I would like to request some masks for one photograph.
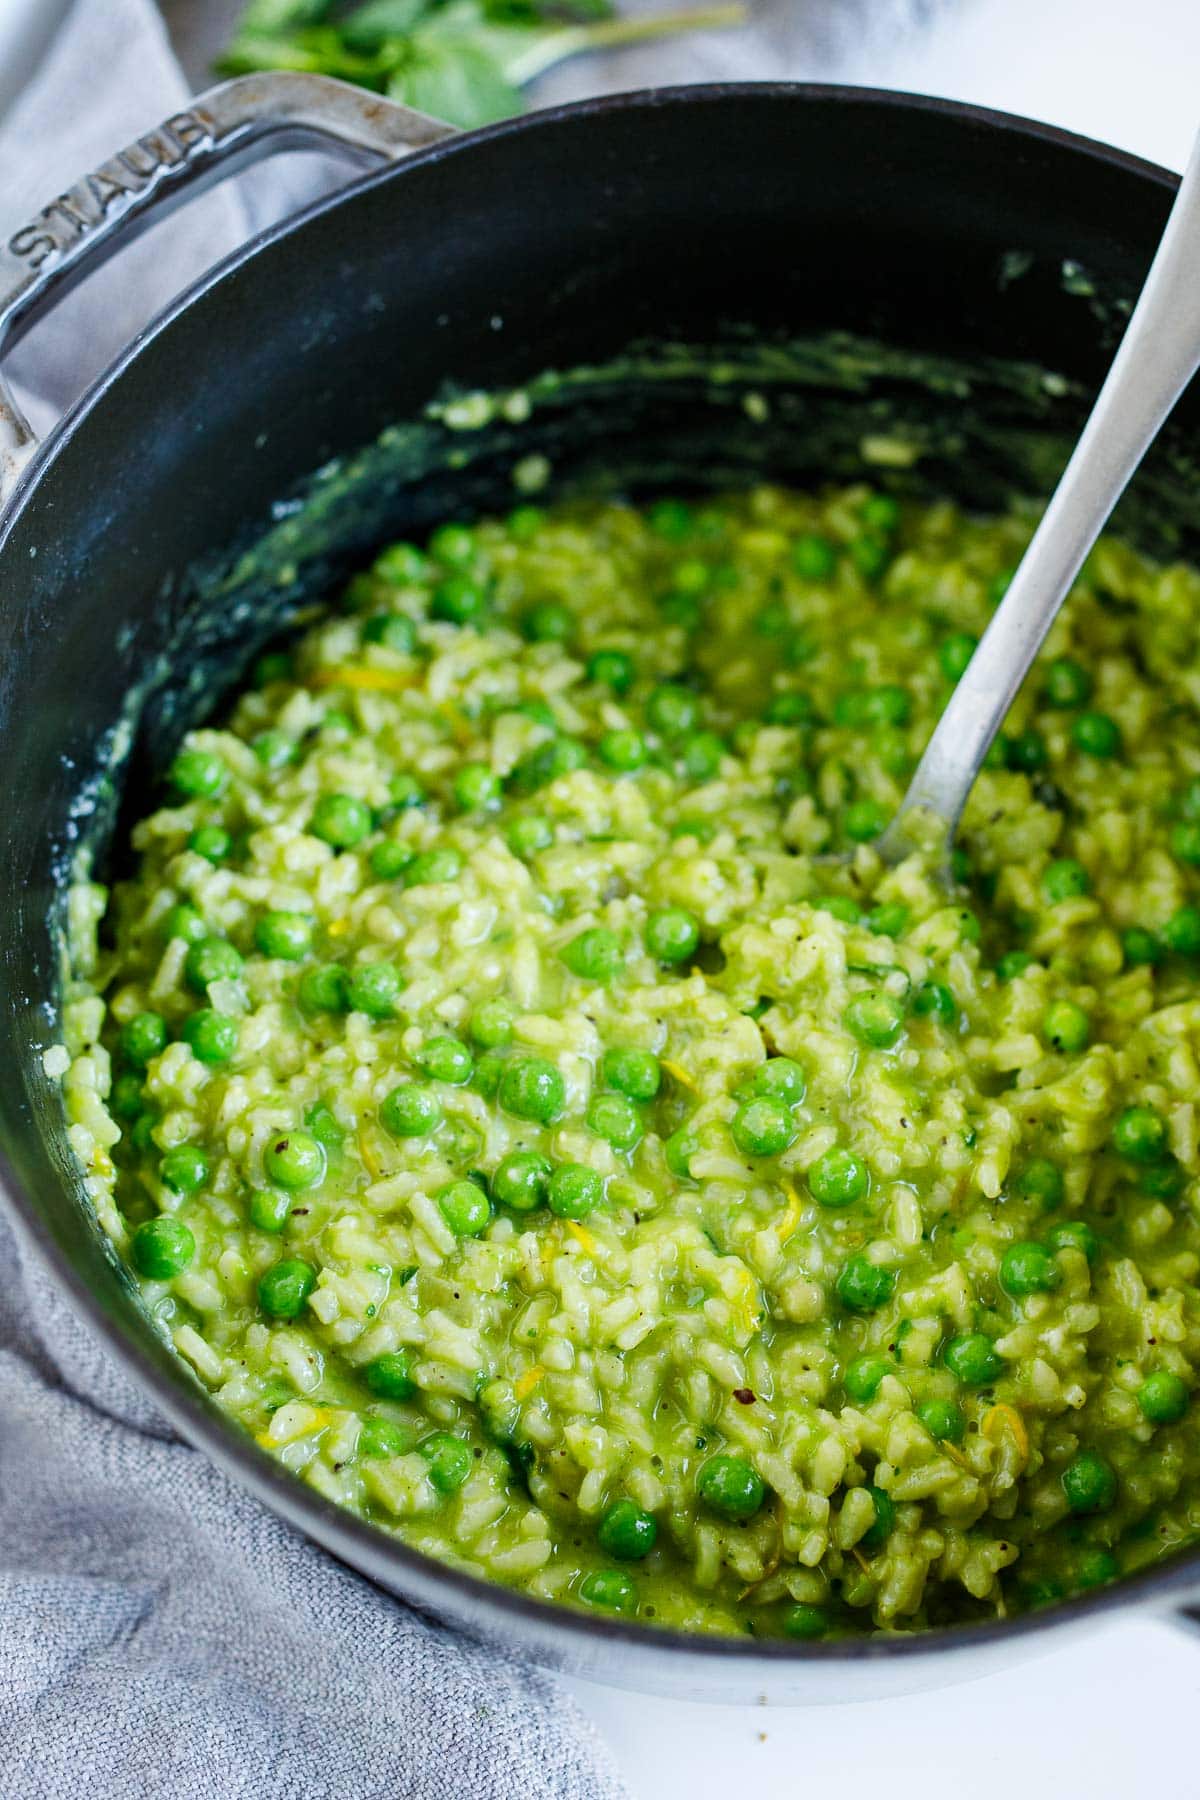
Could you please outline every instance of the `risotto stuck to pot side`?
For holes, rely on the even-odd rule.
[[[169,769],[162,804],[134,829],[132,879],[73,891],[76,965],[57,1072],[96,1210],[160,1327],[217,1401],[300,1479],[426,1554],[547,1599],[685,1629],[803,1638],[962,1621],[1044,1604],[1152,1561],[1200,1529],[1200,1447],[1192,1398],[1199,1352],[1200,572],[1154,566],[1111,539],[1095,552],[973,793],[954,859],[959,892],[950,900],[919,858],[888,871],[871,850],[1029,535],[1028,517],[979,519],[857,487],[814,496],[763,488],[706,503],[572,505],[438,530],[426,548],[394,543],[297,642],[265,657],[223,726],[191,732]]]

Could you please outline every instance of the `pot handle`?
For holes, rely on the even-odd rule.
[[[315,74],[285,71],[234,78],[212,89],[82,177],[0,246],[0,352],[27,326],[36,310],[68,291],[84,272],[100,264],[121,244],[188,198],[267,152],[297,144],[332,142],[364,161],[391,160],[454,135],[452,127],[352,85]],[[16,405],[0,370],[0,510],[37,446],[37,439]]]

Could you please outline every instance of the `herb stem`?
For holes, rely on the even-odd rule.
[[[575,55],[621,47],[670,35],[735,27],[746,23],[746,7],[740,3],[716,5],[638,19],[615,18],[582,25],[568,26],[536,43],[509,61],[506,72],[515,86],[523,86],[557,64]]]

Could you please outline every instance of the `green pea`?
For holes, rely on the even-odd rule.
[[[109,1101],[109,1109],[114,1117],[124,1122],[131,1122],[141,1115],[145,1107],[145,1098],[140,1075],[130,1071],[119,1075],[112,1086]]]
[[[779,1154],[793,1143],[797,1134],[796,1124],[788,1105],[783,1101],[767,1097],[749,1099],[737,1109],[731,1124],[731,1131],[736,1147],[748,1156],[767,1156]]]
[[[416,645],[416,630],[412,620],[404,615],[390,612],[380,612],[368,618],[363,625],[363,639],[365,643],[379,645],[397,654],[411,655]]]
[[[308,1298],[316,1286],[317,1274],[311,1264],[301,1258],[288,1258],[275,1263],[262,1274],[257,1285],[257,1296],[260,1309],[270,1317],[277,1319],[293,1319],[299,1316]]]
[[[836,552],[832,543],[825,537],[816,533],[806,533],[798,537],[792,545],[791,558],[794,571],[802,579],[816,582],[826,580],[833,574],[836,564]]]
[[[865,525],[882,533],[892,533],[898,528],[901,516],[900,502],[892,495],[884,493],[871,493],[861,506],[860,517]]]
[[[129,1140],[133,1148],[143,1154],[148,1154],[157,1148],[153,1135],[159,1121],[159,1114],[153,1106],[147,1105],[134,1120],[129,1133]]]
[[[504,1070],[506,1061],[505,1053],[501,1050],[487,1050],[477,1061],[471,1084],[481,1096],[490,1100],[496,1096]]]
[[[1110,1464],[1095,1451],[1083,1451],[1062,1472],[1060,1482],[1071,1513],[1077,1516],[1086,1516],[1109,1510],[1115,1502],[1117,1494],[1117,1478]]]
[[[655,503],[649,510],[648,519],[653,530],[670,541],[678,541],[688,535],[693,528],[694,516],[691,507],[681,500],[665,499]]]
[[[465,1440],[449,1432],[440,1431],[431,1434],[418,1445],[418,1450],[427,1462],[430,1482],[441,1495],[448,1496],[458,1491],[468,1479],[472,1462],[471,1447]]]
[[[869,1313],[877,1310],[889,1301],[894,1290],[896,1278],[894,1272],[871,1261],[869,1257],[860,1253],[852,1256],[844,1263],[835,1283],[837,1297],[848,1310],[861,1313]]]
[[[219,756],[209,751],[184,748],[177,753],[168,769],[168,782],[182,798],[213,798],[219,795],[227,784],[227,768]]]
[[[525,815],[512,820],[506,834],[506,841],[513,854],[523,859],[528,859],[554,843],[554,830],[549,820],[540,815]]]
[[[604,1053],[601,1067],[603,1079],[610,1086],[631,1099],[641,1101],[653,1099],[658,1093],[661,1081],[661,1069],[658,1059],[652,1053],[631,1049],[613,1048]]]
[[[463,1085],[469,1081],[474,1067],[474,1059],[469,1048],[457,1038],[440,1036],[428,1040],[416,1054],[415,1062],[430,1079],[453,1085]]]
[[[427,572],[426,556],[414,545],[401,540],[384,548],[374,562],[373,571],[391,585],[407,585],[421,581]],[[469,533],[463,531],[462,536],[467,540],[467,556],[473,555],[473,541]],[[435,538],[461,531],[459,527],[445,527]],[[430,540],[431,553],[441,554],[434,549],[434,541]],[[447,556],[442,560],[453,560]]]
[[[463,626],[477,624],[482,618],[487,608],[487,596],[484,587],[467,573],[447,575],[434,589],[430,609],[433,618],[442,622]]]
[[[782,1628],[784,1636],[794,1640],[806,1641],[818,1639],[826,1635],[829,1627],[828,1616],[822,1608],[804,1603],[798,1603],[791,1606],[784,1615]]]
[[[825,912],[847,925],[860,922],[862,916],[861,909],[851,897],[839,895],[813,897],[810,903],[814,910]]]
[[[208,1179],[209,1167],[207,1155],[198,1145],[182,1144],[167,1150],[159,1162],[159,1177],[165,1186],[180,1194],[190,1194],[199,1190]]]
[[[256,947],[267,957],[293,961],[301,960],[312,950],[313,922],[307,915],[294,911],[276,910],[267,913],[257,921],[255,928]]]
[[[885,1357],[872,1353],[864,1353],[852,1361],[845,1370],[843,1376],[843,1386],[848,1399],[857,1405],[867,1404],[874,1399],[884,1378],[891,1370],[891,1366]]]
[[[510,536],[519,543],[530,543],[536,540],[545,527],[546,517],[542,509],[534,505],[526,504],[513,509],[506,522]]]
[[[167,1280],[182,1272],[192,1262],[196,1247],[194,1235],[185,1223],[170,1215],[162,1215],[139,1226],[131,1239],[131,1257],[138,1273],[150,1280]]]
[[[575,1163],[566,1163],[555,1168],[549,1180],[547,1197],[550,1210],[558,1217],[578,1221],[590,1215],[604,1198],[604,1182],[601,1176],[586,1165]]]
[[[936,1442],[960,1443],[965,1435],[966,1421],[961,1408],[952,1401],[934,1397],[921,1403],[915,1410],[919,1421]]]
[[[808,1171],[808,1184],[815,1200],[822,1206],[833,1208],[845,1206],[864,1197],[869,1190],[870,1178],[866,1164],[854,1152],[835,1146],[818,1158]]]
[[[600,759],[609,767],[620,772],[632,772],[641,767],[647,759],[648,751],[645,741],[639,732],[631,729],[614,729],[606,732],[600,740],[597,749]]]
[[[1041,878],[1043,891],[1049,901],[1055,904],[1064,900],[1087,895],[1090,890],[1090,878],[1080,863],[1072,858],[1062,858],[1048,864]]]
[[[325,1174],[326,1162],[325,1150],[318,1140],[306,1131],[297,1129],[279,1134],[268,1143],[264,1152],[264,1168],[270,1181],[289,1192],[306,1189],[319,1183]]]
[[[697,1493],[703,1504],[719,1517],[732,1522],[745,1522],[760,1510],[766,1495],[765,1484],[757,1472],[745,1458],[731,1453],[711,1457],[701,1468],[697,1477]]]
[[[508,786],[519,795],[530,794],[564,776],[586,766],[587,754],[585,746],[575,739],[568,737],[559,737],[539,746],[517,764],[508,779]]]
[[[1169,836],[1169,842],[1172,853],[1181,861],[1191,865],[1200,865],[1200,820],[1182,820],[1172,826]]]
[[[136,1068],[143,1069],[166,1048],[168,1034],[165,1020],[156,1012],[144,1011],[134,1015],[122,1026],[118,1039],[118,1047],[123,1059]]]
[[[638,1605],[636,1587],[630,1576],[623,1570],[601,1569],[590,1572],[582,1578],[579,1587],[579,1598],[587,1604],[601,1610],[627,1614],[635,1613]]]
[[[1003,753],[1005,765],[1014,772],[1033,774],[1045,767],[1048,761],[1048,750],[1044,740],[1038,732],[1032,728],[1027,729],[1003,740]]]
[[[234,980],[242,973],[243,959],[234,946],[224,939],[215,937],[205,937],[190,945],[184,964],[184,974],[187,984],[197,993],[204,994],[211,983],[222,980]]]
[[[806,1090],[806,1077],[804,1069],[792,1059],[775,1055],[762,1064],[739,1092],[739,1096],[766,1098],[783,1103],[785,1107],[795,1106],[803,1100]]]
[[[564,946],[560,953],[562,960],[570,971],[580,979],[596,983],[608,983],[621,972],[624,964],[624,953],[619,939],[614,932],[603,927],[592,927],[580,933]]]
[[[501,796],[501,782],[488,765],[481,763],[472,763],[463,766],[455,776],[453,790],[455,803],[462,812],[473,812],[493,809],[499,805]]]
[[[1015,1190],[1022,1198],[1037,1201],[1045,1212],[1061,1206],[1066,1191],[1063,1176],[1058,1166],[1046,1158],[1034,1158],[1029,1161],[1013,1182]]]
[[[657,1524],[653,1515],[639,1507],[630,1499],[622,1498],[608,1507],[601,1517],[597,1529],[597,1538],[601,1548],[608,1554],[622,1560],[642,1560],[654,1547],[657,1536]]]
[[[586,1120],[589,1129],[610,1143],[614,1149],[628,1151],[634,1148],[644,1134],[641,1116],[630,1100],[617,1093],[600,1093],[593,1096],[589,1104]]]
[[[947,1343],[943,1355],[945,1365],[955,1377],[966,1385],[975,1386],[989,1385],[1003,1373],[1004,1363],[995,1350],[991,1339],[981,1332],[958,1334]]]
[[[204,921],[197,909],[182,902],[172,907],[163,918],[161,928],[164,941],[169,942],[179,939],[190,945],[197,943],[208,935]]]
[[[229,832],[219,825],[212,824],[199,827],[190,833],[187,842],[188,849],[216,866],[228,857],[232,849],[233,841]]]
[[[389,784],[389,798],[392,808],[402,812],[422,805],[426,798],[424,790],[416,778],[408,774],[401,774],[393,778]]]
[[[1147,1377],[1138,1389],[1137,1398],[1139,1407],[1146,1420],[1154,1424],[1172,1424],[1182,1418],[1188,1407],[1190,1398],[1186,1383],[1175,1372],[1160,1370]]]
[[[693,837],[699,844],[709,844],[716,835],[717,827],[713,821],[695,816],[688,816],[678,820],[671,826],[670,835],[672,839]]]
[[[399,1348],[381,1354],[366,1364],[361,1371],[368,1390],[377,1398],[404,1403],[416,1393],[416,1384],[413,1378],[411,1354],[406,1348]]]
[[[347,994],[347,1003],[350,1011],[361,1012],[377,1020],[391,1018],[404,985],[402,977],[394,965],[388,962],[380,962],[360,966],[351,972]]]
[[[681,907],[671,906],[652,912],[646,921],[645,938],[647,951],[658,961],[671,965],[687,960],[694,954],[699,944],[700,926],[693,914]]]
[[[1167,1199],[1172,1198],[1180,1192],[1186,1181],[1185,1173],[1180,1164],[1172,1158],[1158,1163],[1144,1166],[1139,1169],[1137,1184],[1140,1192],[1156,1197]]]
[[[700,1147],[699,1140],[688,1127],[680,1127],[663,1142],[664,1159],[671,1173],[681,1180],[691,1179],[690,1160]]]
[[[942,671],[948,681],[956,684],[965,673],[978,645],[978,638],[964,631],[952,634],[943,641],[938,654]]]
[[[1073,723],[1071,733],[1074,744],[1081,752],[1099,759],[1108,759],[1120,754],[1122,746],[1120,729],[1114,720],[1104,713],[1093,711],[1080,712]]]
[[[889,1048],[896,1043],[904,1029],[904,1009],[901,1003],[893,997],[885,994],[864,994],[853,999],[843,1013],[843,1022],[847,1030],[863,1044],[870,1047]]]
[[[515,1151],[506,1156],[497,1167],[492,1178],[492,1191],[497,1201],[516,1212],[532,1212],[545,1202],[552,1166],[547,1158],[534,1151]]]
[[[442,1108],[437,1098],[429,1089],[410,1082],[397,1086],[389,1092],[380,1105],[379,1114],[381,1124],[390,1135],[397,1138],[413,1138],[427,1135],[436,1130],[442,1119]]]
[[[476,1236],[486,1229],[491,1217],[491,1207],[488,1195],[472,1180],[458,1180],[442,1188],[436,1197],[440,1212],[452,1232],[459,1237]]]
[[[958,1017],[958,1007],[952,991],[943,983],[927,980],[919,986],[913,998],[912,1009],[915,1015],[932,1017],[946,1025],[956,1024]]]
[[[535,604],[522,615],[521,626],[523,633],[530,642],[538,643],[542,642],[567,643],[574,634],[576,621],[570,609],[559,602],[546,601]]]
[[[397,880],[414,859],[414,852],[409,844],[389,840],[376,845],[371,851],[368,859],[371,872],[376,879],[383,881]]]
[[[1121,942],[1125,964],[1130,967],[1154,967],[1162,960],[1165,953],[1163,944],[1153,932],[1139,927],[1133,927],[1123,932]]]
[[[710,731],[701,731],[687,738],[682,746],[681,758],[685,775],[693,782],[706,782],[717,774],[726,752],[726,745],[719,735]]]
[[[183,1024],[182,1036],[196,1058],[205,1064],[218,1065],[229,1061],[236,1053],[238,1041],[238,1026],[236,1020],[209,1008],[202,1008],[190,1015]]]
[[[795,690],[776,694],[768,704],[764,714],[765,723],[778,726],[802,726],[813,722],[815,718],[815,709],[810,695]]]
[[[471,1034],[477,1043],[486,1048],[494,1048],[507,1044],[512,1040],[514,1029],[514,1017],[512,1009],[506,1000],[498,997],[479,1004],[472,1015],[470,1025]]]
[[[1099,1547],[1083,1549],[1079,1555],[1074,1568],[1074,1583],[1077,1588],[1086,1590],[1106,1583],[1116,1578],[1120,1572],[1119,1563],[1110,1551]]]
[[[462,858],[455,849],[444,846],[418,853],[408,865],[404,873],[404,886],[409,888],[446,883],[456,881],[462,873]]]
[[[278,651],[264,653],[256,659],[252,673],[253,686],[262,689],[272,684],[291,680],[293,672],[293,664],[291,656],[287,652]]]
[[[250,1222],[258,1229],[277,1236],[285,1229],[290,1216],[291,1200],[289,1195],[280,1191],[265,1189],[256,1189],[251,1193],[247,1209]]]
[[[999,983],[1004,986],[1021,975],[1034,964],[1034,958],[1027,953],[1016,949],[1002,954],[996,965],[996,976]]]
[[[846,836],[854,842],[869,842],[880,836],[887,823],[888,815],[886,808],[880,803],[868,797],[853,802],[845,808],[842,818],[842,827]]]
[[[908,922],[910,909],[901,902],[883,903],[875,908],[867,915],[867,925],[873,934],[895,938],[902,934]]]
[[[999,1273],[1001,1285],[1009,1295],[1019,1298],[1035,1293],[1052,1291],[1061,1282],[1061,1274],[1050,1252],[1038,1244],[1025,1242],[1012,1245],[1005,1252],[1001,1260]]]
[[[548,1061],[533,1055],[510,1061],[505,1067],[499,1086],[499,1100],[504,1110],[517,1117],[536,1123],[549,1124],[560,1116],[565,1105],[566,1093],[564,1080],[558,1069]]]
[[[1119,1155],[1138,1163],[1150,1163],[1158,1160],[1167,1152],[1168,1134],[1166,1122],[1158,1112],[1147,1106],[1137,1105],[1125,1109],[1114,1122],[1111,1135],[1112,1145]]]
[[[872,1484],[867,1490],[871,1497],[875,1512],[875,1521],[859,1540],[864,1548],[873,1550],[882,1546],[895,1528],[896,1519],[894,1502],[885,1491]]]
[[[340,1013],[348,1010],[350,1002],[350,979],[344,968],[336,964],[326,964],[306,970],[300,978],[297,991],[299,1003],[306,1011]]]
[[[1162,937],[1168,949],[1176,954],[1193,956],[1200,955],[1200,908],[1185,905],[1173,913],[1162,928]]]
[[[1051,1004],[1043,1015],[1042,1032],[1050,1048],[1065,1054],[1077,1054],[1087,1047],[1090,1037],[1090,1021],[1087,1013],[1074,1002],[1062,1000]]]
[[[251,742],[251,747],[257,760],[264,769],[275,772],[287,766],[295,757],[296,747],[293,741],[280,731],[268,730],[256,735]]]
[[[690,689],[678,684],[667,683],[654,687],[646,701],[646,715],[651,728],[665,738],[674,739],[684,736],[695,727],[700,705],[697,697]]]
[[[606,686],[619,695],[625,694],[632,685],[636,673],[633,659],[623,651],[615,649],[600,649],[593,653],[586,665],[587,676],[590,681]]]
[[[356,1454],[361,1458],[373,1460],[391,1458],[404,1454],[411,1448],[412,1434],[392,1421],[378,1415],[370,1415],[363,1419],[356,1446]]]
[[[878,580],[887,568],[891,560],[891,549],[885,539],[877,535],[864,533],[851,540],[847,547],[847,552],[852,563],[862,578],[869,583]]]
[[[1084,1221],[1072,1220],[1057,1225],[1048,1233],[1046,1241],[1048,1248],[1056,1253],[1065,1249],[1075,1250],[1084,1255],[1089,1264],[1094,1262],[1099,1252],[1099,1241],[1090,1227]]]
[[[1092,677],[1080,663],[1069,657],[1062,657],[1050,663],[1046,672],[1044,695],[1047,704],[1060,709],[1067,709],[1082,706],[1090,697],[1092,689]]]
[[[322,795],[317,801],[309,823],[309,832],[335,849],[349,849],[361,842],[371,831],[373,822],[370,809],[364,801],[344,793]]]

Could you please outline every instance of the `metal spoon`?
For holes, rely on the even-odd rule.
[[[941,846],[945,859],[964,805],[987,752],[1086,557],[1143,456],[1200,365],[1200,142],[1198,138],[1148,277],[1089,420],[1010,585],[930,739],[898,812],[873,847],[887,864],[895,864],[919,847]]]

